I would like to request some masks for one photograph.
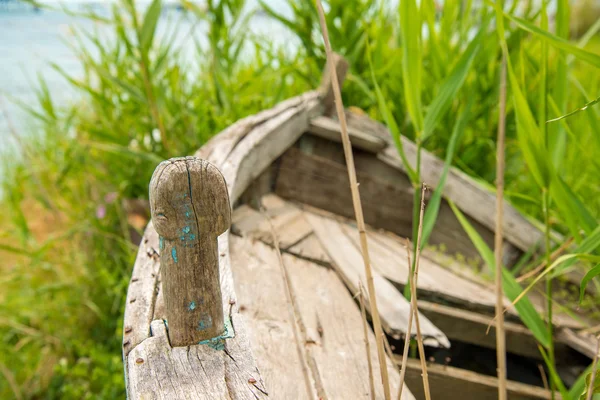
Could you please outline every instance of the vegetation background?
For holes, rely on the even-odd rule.
[[[115,1],[109,16],[83,12],[91,25],[112,31],[110,40],[93,29],[77,30],[72,43],[84,74],[75,76],[54,66],[81,96],[76,104],[57,103],[43,78],[36,83],[38,104],[20,104],[30,113],[32,133],[14,136],[18,151],[4,151],[0,210],[0,398],[45,398],[52,399],[123,398],[124,390],[121,344],[124,301],[137,246],[136,239],[149,218],[138,204],[147,198],[147,186],[154,167],[163,159],[192,153],[215,134],[237,120],[318,85],[325,59],[314,3],[303,0],[290,0],[291,18],[264,4],[250,11],[245,0],[208,0],[201,5],[182,0],[180,18],[192,23],[193,29],[182,33],[177,18],[169,24],[169,35],[156,36],[156,23],[165,6],[158,0],[143,6],[128,0]],[[327,0],[325,4],[332,47],[349,61],[350,69],[343,92],[345,105],[357,108],[413,140],[493,189],[498,115],[500,62],[504,43],[511,59],[507,129],[506,198],[549,232],[549,228],[575,240],[572,251],[584,272],[592,269],[599,235],[600,195],[600,110],[593,106],[557,122],[545,123],[594,101],[600,93],[600,21],[595,1],[517,1],[505,3],[506,18],[491,2],[452,0],[437,3],[432,0],[394,2],[362,0]],[[293,49],[272,42],[267,35],[248,34],[247,26],[256,13],[280,22],[301,45]],[[549,349],[548,329],[521,316],[545,348]],[[528,256],[508,275],[512,276],[533,268],[539,260]],[[549,294],[571,302],[574,310],[580,293],[565,290]],[[195,53],[182,55],[181,36],[193,41]],[[581,307],[598,313],[597,299],[587,295]],[[567,266],[563,263],[551,272],[561,280]],[[584,387],[581,380],[569,395],[577,399]],[[199,37],[194,30],[201,26],[207,36]]]

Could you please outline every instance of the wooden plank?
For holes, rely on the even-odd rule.
[[[160,267],[159,256],[159,243],[158,236],[153,226],[151,221],[147,227],[140,245],[127,293],[123,327],[123,354],[126,358],[130,351],[144,340],[150,336],[150,325],[154,311],[156,290],[158,282],[158,275]]]
[[[287,249],[287,252],[301,258],[309,260],[319,264],[331,264],[331,260],[322,246],[320,242],[314,233],[312,233],[301,241],[295,245]]]
[[[312,232],[312,228],[304,218],[302,212],[295,207],[282,202],[279,198],[273,199],[277,203],[281,202],[282,208],[277,208],[276,204],[270,203],[269,196],[264,196],[262,204],[266,206],[266,213],[270,218],[278,237],[281,249],[285,250],[301,241]],[[262,241],[268,244],[273,244],[271,230],[269,222],[263,214],[245,205],[243,205],[235,209],[233,216],[233,221],[232,232],[238,235],[251,238]]]
[[[444,189],[444,196],[452,201],[466,214],[474,218],[489,229],[494,231],[494,214],[489,210],[495,210],[495,195],[466,174],[455,168],[450,168]],[[504,219],[503,230],[505,238],[523,251],[527,251],[531,247],[542,240],[542,232],[537,228],[507,202],[504,201]],[[444,162],[427,151],[422,149],[421,158],[421,176],[423,181],[434,188],[438,184],[443,168]],[[404,171],[404,167],[396,149],[390,146],[377,155],[381,160]],[[416,161],[416,145],[406,138],[401,138],[408,162],[413,166]]]
[[[492,349],[496,348],[495,327],[492,323],[489,333],[486,333],[491,321],[491,316],[421,300],[419,300],[419,310],[446,334],[450,340],[456,340]],[[505,325],[506,337],[506,349],[510,353],[541,360],[542,359],[537,346],[537,342],[529,329],[522,324],[506,321]],[[555,345],[555,353],[558,360],[567,360],[572,356],[562,340],[556,340]]]
[[[220,167],[229,186],[231,202],[234,203],[250,184],[256,178],[266,169],[306,131],[311,114],[318,106],[318,100],[313,100],[305,104],[287,110],[256,128],[250,133],[231,152]]]
[[[298,318],[300,322],[308,365],[315,391],[320,397],[334,399],[369,398],[368,374],[360,312],[351,295],[333,271],[290,255],[284,255],[284,261],[290,274],[290,279],[296,298],[301,300],[298,304]],[[271,340],[257,339],[254,350],[272,398],[304,399],[306,395],[303,391],[302,379],[298,358],[292,344],[293,338],[287,314],[283,281],[275,278],[281,275],[279,263],[275,250],[267,245],[244,238],[232,238],[233,267],[241,303],[255,334],[270,336]],[[389,364],[392,387],[395,392],[399,381],[398,371]],[[374,367],[374,377],[379,373],[376,353],[372,351],[371,356]],[[383,392],[381,385],[376,385],[376,398],[382,398]],[[369,338],[373,350],[375,347],[374,336],[371,332]],[[411,393],[407,390],[403,398],[412,399]],[[264,279],[268,275],[272,279]]]
[[[496,377],[482,375],[474,372],[436,364],[429,364],[428,369],[431,397],[437,400],[450,400],[459,397],[465,400],[496,400],[498,396],[498,382]],[[551,399],[551,393],[545,389],[513,381],[507,381],[508,398],[512,400],[526,400]],[[406,365],[406,382],[413,390],[416,399],[424,399],[420,362],[415,359],[409,359]],[[396,361],[400,363],[401,359],[397,357]]]
[[[354,217],[354,209],[352,204],[347,171],[343,164],[322,157],[316,154],[331,154],[331,149],[316,141],[313,156],[295,148],[289,149],[282,157],[279,172],[275,186],[275,193],[287,199],[291,199],[350,218]],[[357,164],[368,170],[357,170],[357,177],[360,184],[362,205],[366,224],[391,231],[401,236],[410,237],[412,233],[412,218],[413,188],[406,179],[392,180],[379,174],[377,170],[367,169],[374,164],[383,164],[372,156],[365,155],[361,156],[357,152]],[[450,254],[460,253],[473,260],[480,260],[479,254],[445,201],[443,201],[436,226],[430,238],[430,244],[443,244]],[[487,243],[493,244],[493,233],[476,222],[472,221]]]
[[[276,399],[307,399],[302,370],[303,366],[294,346],[294,336],[286,302],[285,289],[278,262],[266,262],[258,255],[266,251],[265,246],[257,241],[231,236],[231,264],[235,279],[235,287],[238,294],[240,311],[245,318],[250,328],[251,346],[270,396]]]
[[[183,347],[171,347],[168,340],[166,327],[164,321],[156,320],[151,323],[151,336],[134,348],[127,359],[128,381],[128,397],[134,399],[197,399],[201,400],[224,399],[246,399],[250,400],[266,398],[266,391],[258,370],[242,368],[252,364],[252,360],[245,359],[248,353],[244,349],[250,345],[244,337],[239,337],[235,348],[225,343],[225,351],[216,349],[208,345],[198,345]],[[225,374],[229,380],[223,378]]]
[[[272,108],[239,120],[215,136],[197,151],[195,155],[200,158],[207,160],[220,167],[229,155],[246,136],[256,128],[258,128],[267,121],[271,120],[287,110],[298,107],[305,107],[309,102],[315,107],[307,111],[310,116],[318,115],[321,110],[320,102],[314,103],[313,101],[323,95],[317,91],[312,91],[284,101]]]
[[[359,280],[365,285],[366,280],[361,253],[351,240],[347,237],[338,222],[310,213],[304,213],[307,219],[313,228],[316,235],[332,260],[334,267],[350,290],[355,293],[358,291],[358,284]],[[408,302],[396,288],[376,271],[373,271],[373,277],[376,289],[377,302],[384,330],[389,334],[396,338],[404,337],[407,333],[406,329],[410,307]],[[427,345],[437,347],[449,347],[450,344],[446,336],[425,317],[420,315],[421,330]],[[416,330],[412,333],[416,335]]]
[[[341,136],[338,122],[330,118],[321,116],[311,119],[308,131],[315,135],[341,144]],[[387,144],[384,140],[367,132],[360,131],[349,127],[348,132],[353,148],[361,149],[373,153],[377,153],[385,148]]]

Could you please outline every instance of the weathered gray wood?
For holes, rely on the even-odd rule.
[[[306,368],[310,371],[315,394],[330,399],[369,398],[368,376],[360,312],[350,293],[332,270],[290,255],[284,255],[283,259],[288,268],[291,283],[297,298],[302,300],[298,303],[298,315],[307,362]],[[236,285],[243,311],[252,326],[254,350],[271,397],[285,399],[305,399],[306,395],[303,389],[301,366],[293,346],[293,337],[286,307],[283,280],[274,278],[280,275],[277,254],[273,248],[250,239],[233,237],[232,242],[232,262]],[[390,375],[393,390],[397,390],[400,374],[389,364]],[[376,377],[378,372],[377,354],[373,351],[371,355]],[[376,383],[376,398],[383,398],[381,383]],[[369,331],[370,346],[375,347],[373,334]],[[404,399],[414,399],[407,390]]]
[[[336,142],[341,143],[341,137],[339,127],[339,123],[327,117],[320,116],[314,118],[310,121],[309,132],[317,136]],[[379,137],[364,133],[360,131],[349,127],[348,132],[353,148],[361,149],[372,153],[376,153],[384,149],[388,145],[385,141]]]
[[[332,79],[330,71],[329,61],[328,59],[324,70],[319,90],[322,94],[324,110],[324,115],[330,115],[333,111],[335,107],[335,102],[332,84]],[[349,65],[349,64],[341,55],[334,53],[332,59],[334,63],[337,77],[341,90]]]
[[[468,400],[496,400],[498,396],[498,381],[496,377],[488,376],[457,368],[435,364],[428,364],[428,374],[432,398],[438,400],[453,400],[457,398]],[[542,388],[508,380],[507,385],[508,398],[512,400],[528,400],[551,399],[551,393]],[[424,399],[420,362],[415,359],[409,359],[407,363],[406,382],[412,389],[417,399]],[[397,363],[401,363],[401,358],[396,358]]]
[[[217,237],[228,229],[231,223],[231,213],[226,185],[222,175],[216,167],[206,161],[193,157],[171,159],[161,163],[154,172],[150,185],[150,206],[155,229],[160,236],[160,253],[163,295],[169,329],[169,338],[172,346],[187,346],[222,335],[225,331],[217,249]]]
[[[129,352],[150,335],[150,326],[153,316],[160,264],[159,259],[159,243],[158,236],[153,227],[152,222],[150,222],[141,241],[129,286],[126,301],[123,329],[123,354],[125,358]]]
[[[289,203],[274,195],[270,194],[262,197],[260,201],[261,206],[265,208],[265,213],[269,217],[270,221],[260,212],[245,205],[238,207],[233,214],[233,220],[232,231],[239,235],[253,238],[264,242],[268,244],[273,244],[270,224],[274,227],[281,249],[286,250],[302,240],[312,232],[312,228],[304,218],[301,210]]]
[[[168,340],[166,327],[164,321],[156,320],[151,323],[151,336],[131,351],[126,361],[129,385],[128,394],[130,399],[197,399],[201,400],[224,399],[245,399],[252,400],[266,398],[266,390],[257,370],[238,367],[251,365],[250,360],[243,358],[244,352],[237,351],[239,347],[247,350],[249,343],[243,338],[238,338],[236,342],[226,342],[225,351],[206,345],[197,345],[185,347],[171,347]],[[229,343],[236,343],[237,347],[231,348]],[[233,316],[234,325],[239,316]]]
[[[296,148],[291,148],[282,155],[279,172],[275,186],[275,192],[282,197],[305,203],[350,218],[354,215],[353,204],[351,200],[347,171],[343,161],[343,154],[340,146],[323,146],[324,139],[316,138],[314,154],[308,154]],[[412,185],[405,179],[400,179],[396,176],[387,176],[379,173],[386,168],[390,168],[370,154],[356,152],[357,175],[361,189],[361,199],[365,221],[370,225],[389,230],[401,236],[408,237],[412,236],[412,205],[414,198]],[[480,260],[478,253],[446,202],[442,201],[437,224],[430,238],[430,244],[442,244],[450,254],[460,253],[469,259]],[[471,219],[472,223],[489,244],[493,244],[493,235],[491,231]],[[339,160],[333,162],[331,158]]]
[[[494,214],[488,210],[495,210],[495,195],[461,171],[455,168],[451,168],[447,177],[444,189],[444,196],[452,201],[465,213],[481,223],[493,232],[494,226]],[[542,232],[537,228],[507,202],[504,201],[504,223],[503,230],[505,238],[522,250],[526,251],[542,239]],[[438,184],[443,168],[444,162],[427,151],[422,149],[421,158],[421,179],[433,188]],[[401,160],[396,149],[390,146],[377,155],[381,160],[395,167],[405,170]],[[403,147],[408,161],[414,165],[417,152],[415,143],[402,136]]]
[[[284,101],[272,108],[247,117],[238,121],[221,132],[210,140],[196,152],[195,156],[209,161],[221,169],[225,160],[229,155],[246,136],[266,122],[278,116],[282,113],[288,110],[299,107],[305,109],[311,117],[317,115],[321,109],[321,102],[317,101],[322,94],[318,91],[312,91]],[[307,109],[309,102],[315,108]]]
[[[359,279],[365,285],[365,279],[360,252],[354,244],[344,233],[337,221],[310,213],[305,213],[306,218],[313,228],[316,235],[332,260],[335,268],[352,292],[357,292]],[[406,336],[406,332],[410,307],[405,297],[388,281],[380,275],[377,271],[373,271],[373,276],[376,289],[376,294],[383,327],[386,332],[397,338]],[[426,344],[435,347],[451,347],[447,337],[424,316],[420,314],[421,330]],[[416,330],[412,333],[416,334]]]
[[[312,233],[295,245],[287,249],[289,253],[297,256],[297,257],[309,260],[319,264],[324,264],[331,265],[331,260],[318,239],[314,233]]]

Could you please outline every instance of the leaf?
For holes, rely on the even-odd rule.
[[[579,245],[574,251],[575,253],[586,254],[590,254],[594,252],[600,245],[600,226],[598,226],[591,234],[581,241]],[[573,259],[574,260],[569,260],[555,270],[551,276],[555,277],[559,275],[569,267],[577,260]]]
[[[596,373],[594,377],[594,379],[593,386],[591,381],[592,377],[592,372],[594,371],[590,371],[586,376],[585,381],[585,389],[584,391],[579,398],[579,400],[585,400],[588,398],[588,394],[591,386],[592,391],[592,395],[600,394],[600,374]]]
[[[504,13],[505,18],[507,18],[518,25],[521,28],[537,36],[557,48],[573,55],[579,59],[600,68],[600,56],[580,48],[563,39],[543,30],[531,23],[523,19]]]
[[[580,112],[584,111],[589,107],[594,105],[600,102],[600,97],[597,98],[587,103],[583,106],[562,116],[546,121],[548,123],[559,121],[563,119],[567,118]]]
[[[544,139],[538,127],[532,114],[526,99],[521,90],[518,82],[513,70],[510,60],[507,60],[508,72],[509,79],[513,95],[513,99],[517,122],[517,136],[519,147],[528,166],[537,184],[542,188],[548,188],[550,184],[550,178],[552,174],[552,168],[546,156],[545,152]]]
[[[455,124],[447,149],[444,166],[437,185],[427,205],[423,220],[422,243],[422,247],[426,247],[430,235],[433,230],[438,214],[446,179],[450,168],[457,144],[461,139],[468,121],[471,107],[473,102],[471,98],[465,109],[461,114]]]
[[[160,16],[162,7],[161,0],[154,0],[148,8],[141,28],[140,35],[140,45],[144,53],[147,53],[152,44],[155,34],[157,23]]]
[[[565,262],[572,259],[582,258],[586,258],[596,260],[597,257],[587,255],[587,254],[574,253],[570,254],[564,255],[555,260],[549,267],[545,268],[543,272],[537,275],[535,279],[526,287],[519,296],[512,301],[512,305],[516,305],[542,278]]]
[[[140,101],[146,103],[146,99],[142,92],[136,87],[118,78],[113,76],[107,71],[98,65],[94,64],[95,70],[101,77],[118,86]]]
[[[515,307],[522,321],[529,329],[540,344],[547,348],[550,343],[550,339],[548,331],[544,322],[535,308],[528,298],[526,297],[515,306]],[[483,259],[493,272],[496,269],[494,255],[492,251],[483,240],[479,234],[453,202],[449,201],[449,204],[460,223]],[[513,275],[502,266],[502,274],[503,288],[506,296],[512,301],[522,292],[522,288],[515,279]]]
[[[480,47],[481,39],[487,27],[487,23],[480,28],[480,32],[471,42],[463,54],[450,74],[443,82],[436,97],[430,105],[424,120],[424,126],[421,140],[424,141],[432,134],[435,128],[447,111],[455,98],[456,94],[463,84],[471,67],[473,61]]]
[[[590,280],[594,278],[596,276],[600,274],[600,264],[597,264],[597,265],[588,271],[583,278],[580,284],[580,291],[579,302],[581,305],[585,293],[585,289]]]
[[[404,0],[400,2],[400,21],[403,59],[402,60],[402,70],[404,94],[409,113],[415,130],[416,137],[419,137],[423,129],[423,114],[421,100],[421,82],[422,60],[421,45],[420,41],[421,35],[421,20],[420,11],[416,4],[416,0]]]
[[[416,175],[416,173],[409,163],[403,148],[400,130],[392,114],[387,105],[387,103],[379,86],[375,77],[371,56],[370,46],[367,44],[368,51],[367,52],[370,71],[379,107],[387,126],[389,128],[400,157],[405,167],[412,182],[418,182],[419,179]]]
[[[553,180],[550,189],[550,193],[552,197],[559,209],[563,218],[569,227],[573,236],[576,238],[580,237],[579,230],[583,229],[587,234],[591,234],[598,225],[596,220],[584,204],[564,181],[560,176],[556,176]]]
[[[538,348],[541,354],[550,373],[550,377],[555,384],[558,388],[561,394],[563,400],[567,400],[571,399],[568,392],[556,370],[554,364],[550,360],[546,352],[542,347],[538,345]]]

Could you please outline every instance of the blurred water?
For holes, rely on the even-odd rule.
[[[70,74],[76,76],[82,73],[82,67],[67,42],[75,40],[70,26],[87,29],[96,28],[104,39],[110,40],[112,33],[109,27],[102,24],[93,24],[83,18],[70,16],[59,10],[49,10],[35,11],[31,6],[5,7],[0,2],[0,152],[15,142],[11,131],[21,136],[26,135],[36,129],[34,120],[11,100],[17,100],[29,105],[36,105],[37,74],[44,77],[55,101],[58,105],[76,101],[79,94],[51,67],[50,63],[55,63]],[[295,42],[289,33],[278,23],[261,15],[256,15],[250,23],[250,30],[255,33],[267,34],[277,44],[293,46]],[[60,4],[74,11],[83,11],[90,7],[97,13],[108,15],[112,1],[98,2],[94,3],[87,1],[71,0],[59,2],[45,1],[54,5]],[[166,34],[174,21],[178,21],[181,14],[171,2],[170,7],[162,13],[157,30],[158,38]],[[185,37],[192,27],[192,22],[182,21],[178,24],[180,35],[179,42],[186,46],[190,46],[190,50],[182,53],[194,58],[193,42]],[[267,4],[285,14],[290,12],[284,0],[268,0]],[[206,25],[197,25],[193,33],[205,43]],[[248,0],[248,10],[258,6],[258,0]]]

